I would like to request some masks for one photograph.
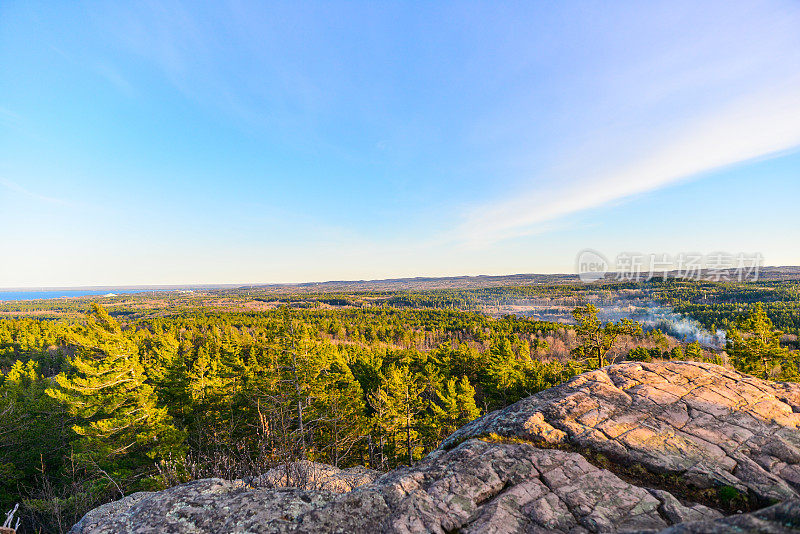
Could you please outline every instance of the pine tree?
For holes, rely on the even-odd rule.
[[[311,334],[305,324],[296,324],[287,314],[284,319],[285,327],[282,352],[281,356],[278,388],[288,404],[287,408],[295,414],[295,431],[300,458],[306,459],[310,449],[314,446],[312,442],[316,417],[312,403],[314,399],[316,382],[325,368],[325,357],[320,353],[322,347],[311,338]]]
[[[33,361],[24,362],[17,360],[5,376],[0,375],[2,382],[0,386],[0,476],[0,498],[4,504],[18,500],[20,486],[29,484],[38,477],[58,471],[68,430],[65,426],[65,414],[63,408],[45,393],[50,382],[40,374],[38,364]]]
[[[457,423],[459,428],[465,425],[480,416],[480,411],[475,402],[475,390],[465,375],[458,382],[456,389],[457,397],[457,405],[459,417]]]
[[[524,395],[525,375],[525,369],[523,364],[514,352],[510,341],[506,338],[502,338],[495,341],[490,352],[490,358],[485,370],[483,383],[485,394],[490,405],[497,408],[503,407],[520,398]]]
[[[417,416],[424,410],[426,404],[421,395],[424,390],[424,386],[419,375],[414,375],[408,367],[400,367],[390,366],[386,375],[388,406],[389,417],[395,420],[394,428],[402,435],[395,435],[395,443],[400,438],[404,443],[408,465],[413,465],[414,459],[414,446],[419,436]]]
[[[438,439],[442,439],[479,416],[480,412],[475,403],[475,391],[465,376],[458,381],[454,378],[448,379],[443,387],[437,394],[439,402],[433,405],[435,427],[438,431]]]
[[[316,385],[315,403],[320,425],[320,442],[327,451],[327,461],[337,467],[348,458],[357,444],[363,440],[366,426],[365,409],[362,389],[358,381],[356,381],[346,363],[339,357],[335,357]]]
[[[387,443],[389,436],[394,434],[397,421],[390,412],[390,406],[391,402],[389,396],[385,377],[381,375],[381,385],[371,393],[368,398],[368,403],[373,412],[370,423],[371,427],[370,442],[370,463],[372,467],[381,470],[387,469]],[[374,448],[374,445],[377,440],[377,452]]]
[[[185,343],[179,343],[172,333],[163,332],[148,344],[149,355],[147,360],[146,371],[157,393],[159,405],[168,407],[170,414],[177,423],[185,427],[191,414],[193,405],[190,372],[187,363],[187,355],[189,351]]]
[[[102,474],[119,487],[129,475],[152,472],[153,461],[182,455],[185,435],[174,427],[166,409],[157,406],[156,395],[148,382],[135,344],[114,319],[99,305],[95,303],[85,325],[78,325],[70,332],[68,342],[74,354],[69,360],[70,371],[55,378],[59,387],[46,390],[48,394],[65,405],[77,422],[72,428],[79,437],[76,443],[76,458]]]
[[[703,351],[702,347],[699,342],[695,341],[686,345],[685,354],[685,358],[688,360],[701,361],[703,356]]]
[[[598,310],[593,304],[576,307],[571,314],[577,323],[576,331],[581,340],[581,345],[572,351],[574,357],[587,361],[595,361],[599,369],[607,364],[606,357],[613,347],[618,337],[622,335],[641,335],[642,331],[640,324],[625,318],[616,323],[610,322],[603,324],[597,317]]]
[[[781,363],[788,363],[789,351],[779,345],[782,332],[773,329],[773,324],[765,312],[761,303],[757,303],[750,310],[747,316],[738,321],[738,326],[731,327],[728,332],[726,350],[733,358],[735,366],[743,372],[761,374],[764,379],[768,379],[773,371],[779,372]],[[787,366],[788,377],[797,377],[797,372],[796,366]]]

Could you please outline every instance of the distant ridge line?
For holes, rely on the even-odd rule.
[[[449,289],[470,289],[512,285],[524,285],[570,283],[582,283],[577,274],[562,273],[550,274],[520,273],[505,275],[468,275],[444,277],[414,277],[368,280],[337,280],[318,282],[257,284],[242,285],[238,289],[247,290],[279,290],[283,289],[341,291],[369,291],[426,290]],[[800,266],[768,266],[759,269],[759,280],[773,281],[784,280],[800,280]],[[618,273],[610,272],[599,282],[614,282]],[[666,271],[667,278],[677,278],[678,271]],[[701,276],[710,277],[707,271],[701,271]],[[655,278],[663,276],[663,272],[657,272]]]
[[[422,276],[365,280],[334,280],[318,282],[188,284],[67,286],[31,287],[0,287],[0,292],[24,291],[28,292],[51,291],[103,291],[116,292],[130,290],[144,291],[149,290],[159,291],[247,289],[275,289],[342,288],[352,290],[357,287],[363,290],[436,289],[491,287],[499,285],[523,285],[555,283],[580,283],[579,275],[572,273],[555,273],[551,274],[529,273],[519,273],[503,275],[463,275],[443,277]],[[766,266],[759,269],[759,279],[768,281],[789,280],[800,280],[800,266]],[[601,282],[614,282],[617,273],[609,271]],[[674,278],[677,271],[667,271],[667,277]],[[660,278],[664,273],[658,272],[655,277]]]

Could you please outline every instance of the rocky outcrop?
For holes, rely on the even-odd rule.
[[[798,497],[800,482],[800,385],[762,381],[715,365],[690,362],[665,362],[645,364],[619,364],[581,375],[561,386],[547,390],[473,422],[454,433],[441,446],[446,449],[467,438],[492,435],[521,439],[546,446],[563,446],[600,453],[622,466],[636,466],[652,473],[677,477],[681,485],[696,489],[730,487],[762,504]]]
[[[245,482],[263,488],[281,488],[290,487],[311,490],[323,490],[338,493],[344,493],[374,481],[381,473],[377,471],[361,467],[342,469],[326,464],[308,461],[301,461],[285,464],[271,469],[256,479]]]
[[[124,498],[102,505],[88,512],[71,530],[73,532],[93,532],[101,530],[105,525],[113,521],[116,516],[121,513],[126,512],[141,500],[151,495],[156,495],[156,492],[137,492],[124,497]]]
[[[240,483],[214,479],[197,481],[148,496],[98,526],[96,521],[78,528],[75,532],[148,532],[147,528],[157,528],[162,532],[351,532],[356,533],[391,532],[481,532],[492,531],[517,532],[533,526],[551,532],[607,531],[614,528],[655,530],[665,528],[679,519],[712,519],[722,515],[699,505],[688,507],[669,497],[664,497],[623,481],[609,471],[593,466],[581,454],[537,448],[530,444],[493,443],[473,438],[448,451],[438,452],[413,468],[402,469],[383,476],[374,483],[345,494],[301,489],[275,489],[249,488]],[[673,520],[662,510],[666,505],[674,516]]]
[[[796,534],[800,529],[800,501],[793,500],[778,504],[749,514],[738,514],[714,520],[681,523],[665,530],[659,534],[704,534],[737,533],[784,534]]]
[[[308,462],[281,467],[254,481],[199,480],[156,493],[134,495],[92,511],[71,530],[75,533],[215,532],[282,533],[340,532],[344,533],[613,532],[794,532],[800,522],[800,430],[800,385],[766,382],[713,365],[685,362],[619,364],[588,373],[477,420],[456,432],[421,463],[376,477],[368,470],[342,471]],[[317,475],[310,477],[304,474],[303,465]]]

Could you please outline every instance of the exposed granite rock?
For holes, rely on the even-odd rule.
[[[605,532],[613,530],[659,530],[675,522],[660,510],[667,501],[677,518],[713,519],[722,515],[699,505],[689,509],[670,496],[666,499],[620,479],[610,472],[593,466],[579,453],[541,449],[525,443],[489,443],[473,438],[448,451],[440,451],[412,468],[400,469],[354,491],[340,495],[322,490],[250,488],[241,483],[214,479],[201,480],[145,496],[101,522],[84,520],[72,530],[77,533],[146,532],[233,532],[286,533],[337,532],[366,533],[471,532]]]
[[[138,492],[126,496],[121,499],[104,504],[90,511],[73,527],[71,531],[80,532],[99,532],[102,525],[110,521],[119,514],[128,510],[134,505],[143,499],[155,493],[153,492]]]
[[[800,529],[800,501],[791,500],[748,514],[738,514],[715,520],[683,523],[664,530],[661,534],[707,534],[730,533],[788,534],[796,534]]]
[[[559,445],[601,452],[619,463],[640,465],[651,472],[678,475],[689,487],[706,488],[729,485],[766,503],[798,497],[800,480],[800,385],[762,381],[715,365],[690,362],[661,362],[657,363],[623,363],[583,374],[560,386],[547,390],[472,422],[451,435],[441,446],[446,449],[465,439],[493,434],[527,440],[544,445]]]
[[[712,365],[684,362],[618,364],[586,374],[470,423],[445,441],[441,448],[413,467],[399,469],[376,478],[369,470],[343,470],[303,461],[271,472],[249,483],[210,479],[197,481],[152,494],[138,494],[92,511],[72,529],[72,533],[303,533],[320,532],[365,533],[643,532],[788,532],[800,525],[798,497],[800,452],[800,386],[761,381]],[[692,499],[704,492],[716,495],[715,488],[724,488],[745,507],[773,500],[788,501],[756,512],[727,516]],[[265,488],[295,484],[300,488]]]
[[[342,493],[350,491],[360,486],[373,482],[381,473],[377,471],[361,467],[342,469],[326,464],[308,461],[302,461],[285,464],[271,469],[256,479],[250,482],[251,485],[266,488],[292,487],[311,490],[324,490],[336,493]]]
[[[293,488],[269,489],[248,488],[240,482],[234,482],[217,479],[202,479],[178,486],[153,494],[147,495],[135,502],[131,503],[106,520],[87,522],[85,518],[69,532],[107,534],[127,532],[146,533],[233,532],[286,532],[280,526],[291,525],[302,514],[331,500],[335,494],[329,492],[311,491]]]
[[[659,529],[674,523],[660,512],[663,501],[645,489],[629,484],[608,471],[594,466],[578,453],[541,449],[525,443],[489,443],[479,440],[469,440],[449,451],[435,453],[413,468],[389,473],[375,482],[391,511],[383,526],[385,532],[465,532],[607,532],[612,530]],[[692,510],[675,501],[676,515],[703,518],[720,517],[719,513],[701,506]]]

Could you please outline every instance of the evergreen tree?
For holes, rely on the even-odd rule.
[[[414,451],[416,443],[419,437],[417,416],[425,409],[426,404],[421,395],[424,390],[424,385],[420,376],[412,373],[408,367],[399,367],[391,366],[386,375],[387,418],[393,421],[392,427],[395,431],[394,440],[397,451],[399,442],[404,442],[406,457],[408,465],[413,465],[415,456]]]
[[[397,420],[390,411],[391,401],[389,397],[387,383],[385,378],[382,374],[380,386],[371,393],[368,398],[368,403],[373,412],[370,423],[371,427],[369,456],[371,466],[384,471],[387,467],[387,451],[389,436],[393,435],[396,428]]]
[[[492,347],[489,352],[489,361],[482,375],[482,384],[487,402],[491,408],[501,408],[517,400],[525,395],[526,371],[526,364],[515,354],[511,342],[505,338],[495,339]],[[531,362],[529,358],[527,363]]]
[[[703,356],[703,351],[702,347],[699,342],[695,341],[686,345],[685,354],[685,358],[688,360],[701,361]]]
[[[738,321],[738,327],[734,326],[729,329],[727,336],[726,350],[733,358],[735,367],[740,370],[747,373],[760,374],[764,379],[768,379],[771,373],[779,374],[782,370],[789,378],[798,377],[797,364],[788,362],[789,350],[780,346],[780,339],[782,332],[773,329],[773,324],[765,312],[761,303],[757,303],[752,307],[747,315]],[[781,368],[782,363],[786,370]]]
[[[437,439],[441,440],[480,415],[480,411],[475,404],[475,390],[465,376],[458,380],[452,378],[448,379],[442,389],[437,393],[439,404],[433,404],[435,427],[438,431]]]
[[[76,326],[70,333],[69,344],[74,354],[69,359],[70,371],[55,378],[59,387],[46,390],[48,394],[65,405],[77,422],[72,428],[79,438],[75,443],[77,459],[104,476],[121,492],[128,476],[152,474],[153,461],[183,454],[184,434],[174,427],[166,409],[158,407],[153,389],[147,381],[135,343],[121,329],[119,324],[98,304],[94,303],[85,324]]]
[[[39,373],[39,365],[33,361],[24,362],[17,360],[5,376],[0,387],[0,500],[4,505],[10,502],[19,502],[18,494],[20,485],[26,485],[42,477],[55,475],[59,469],[67,440],[66,415],[62,407],[45,393],[50,382]]]
[[[591,304],[577,307],[571,313],[578,324],[576,330],[581,341],[581,345],[573,350],[573,355],[583,360],[597,362],[597,368],[605,367],[606,363],[606,357],[613,347],[618,337],[622,335],[641,335],[642,330],[639,324],[628,319],[621,319],[618,323],[608,322],[603,325],[597,316],[597,308]]]
[[[317,385],[318,392],[315,401],[320,420],[320,442],[326,452],[326,460],[337,467],[351,455],[364,436],[366,425],[364,398],[360,383],[356,381],[346,363],[340,358],[335,358]]]

